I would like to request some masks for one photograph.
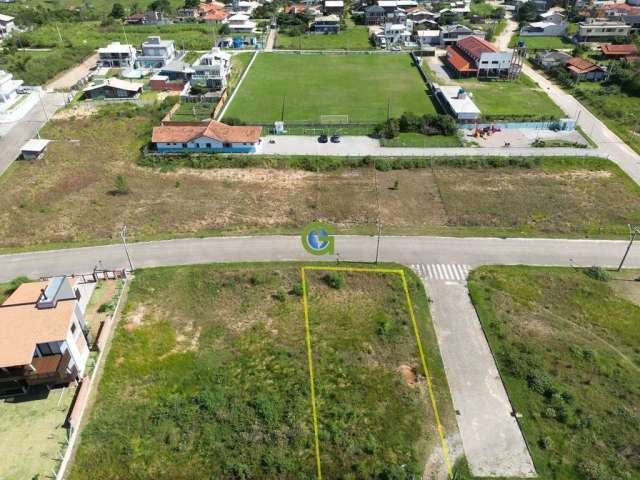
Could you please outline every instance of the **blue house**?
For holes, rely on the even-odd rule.
[[[197,152],[218,153],[251,153],[255,152],[260,142],[261,126],[232,126],[213,120],[199,124],[187,123],[183,124],[175,123],[162,125],[154,128],[152,135],[152,144],[159,153]]]

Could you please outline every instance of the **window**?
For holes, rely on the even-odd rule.
[[[76,330],[76,326],[75,321],[73,324],[72,322],[71,329],[71,333],[74,334]]]
[[[223,147],[226,148],[232,148],[232,144],[230,143],[223,143]]]
[[[212,148],[212,144],[211,143],[207,143],[206,146],[208,148]]]

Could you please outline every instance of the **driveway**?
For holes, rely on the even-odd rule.
[[[76,85],[79,81],[88,76],[91,71],[91,68],[96,65],[98,57],[96,53],[87,58],[81,63],[61,73],[47,84],[46,88],[53,90],[69,90]]]
[[[35,137],[37,132],[59,108],[65,104],[67,94],[50,92],[44,92],[40,102],[36,103],[32,108],[20,121],[7,125],[5,130],[0,133],[0,172],[0,176],[7,169],[20,154],[20,150],[27,140]]]
[[[455,148],[399,148],[381,147],[378,140],[363,136],[344,136],[339,144],[328,143],[320,144],[315,136],[302,136],[284,135],[282,136],[267,136],[263,138],[258,153],[268,155],[302,155],[325,156],[367,156],[390,157],[412,156],[417,157],[444,156],[600,156],[607,157],[606,150],[601,149],[559,148],[538,148],[514,145],[509,148],[494,145],[478,148],[463,147]],[[504,141],[498,143],[503,146]],[[535,139],[535,135],[531,140]]]

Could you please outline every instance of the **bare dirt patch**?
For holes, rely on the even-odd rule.
[[[415,387],[418,381],[417,374],[414,367],[404,364],[397,368],[397,370],[400,374],[403,380],[407,385],[411,387]]]

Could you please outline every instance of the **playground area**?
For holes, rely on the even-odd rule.
[[[489,127],[482,129],[463,130],[463,141],[467,144],[471,143],[471,146],[517,148],[537,146],[533,144],[538,140],[546,143],[539,146],[572,146],[583,145],[587,147],[588,143],[584,137],[576,130],[569,131],[565,130],[557,131],[546,129],[524,128],[516,128],[502,129]]]

